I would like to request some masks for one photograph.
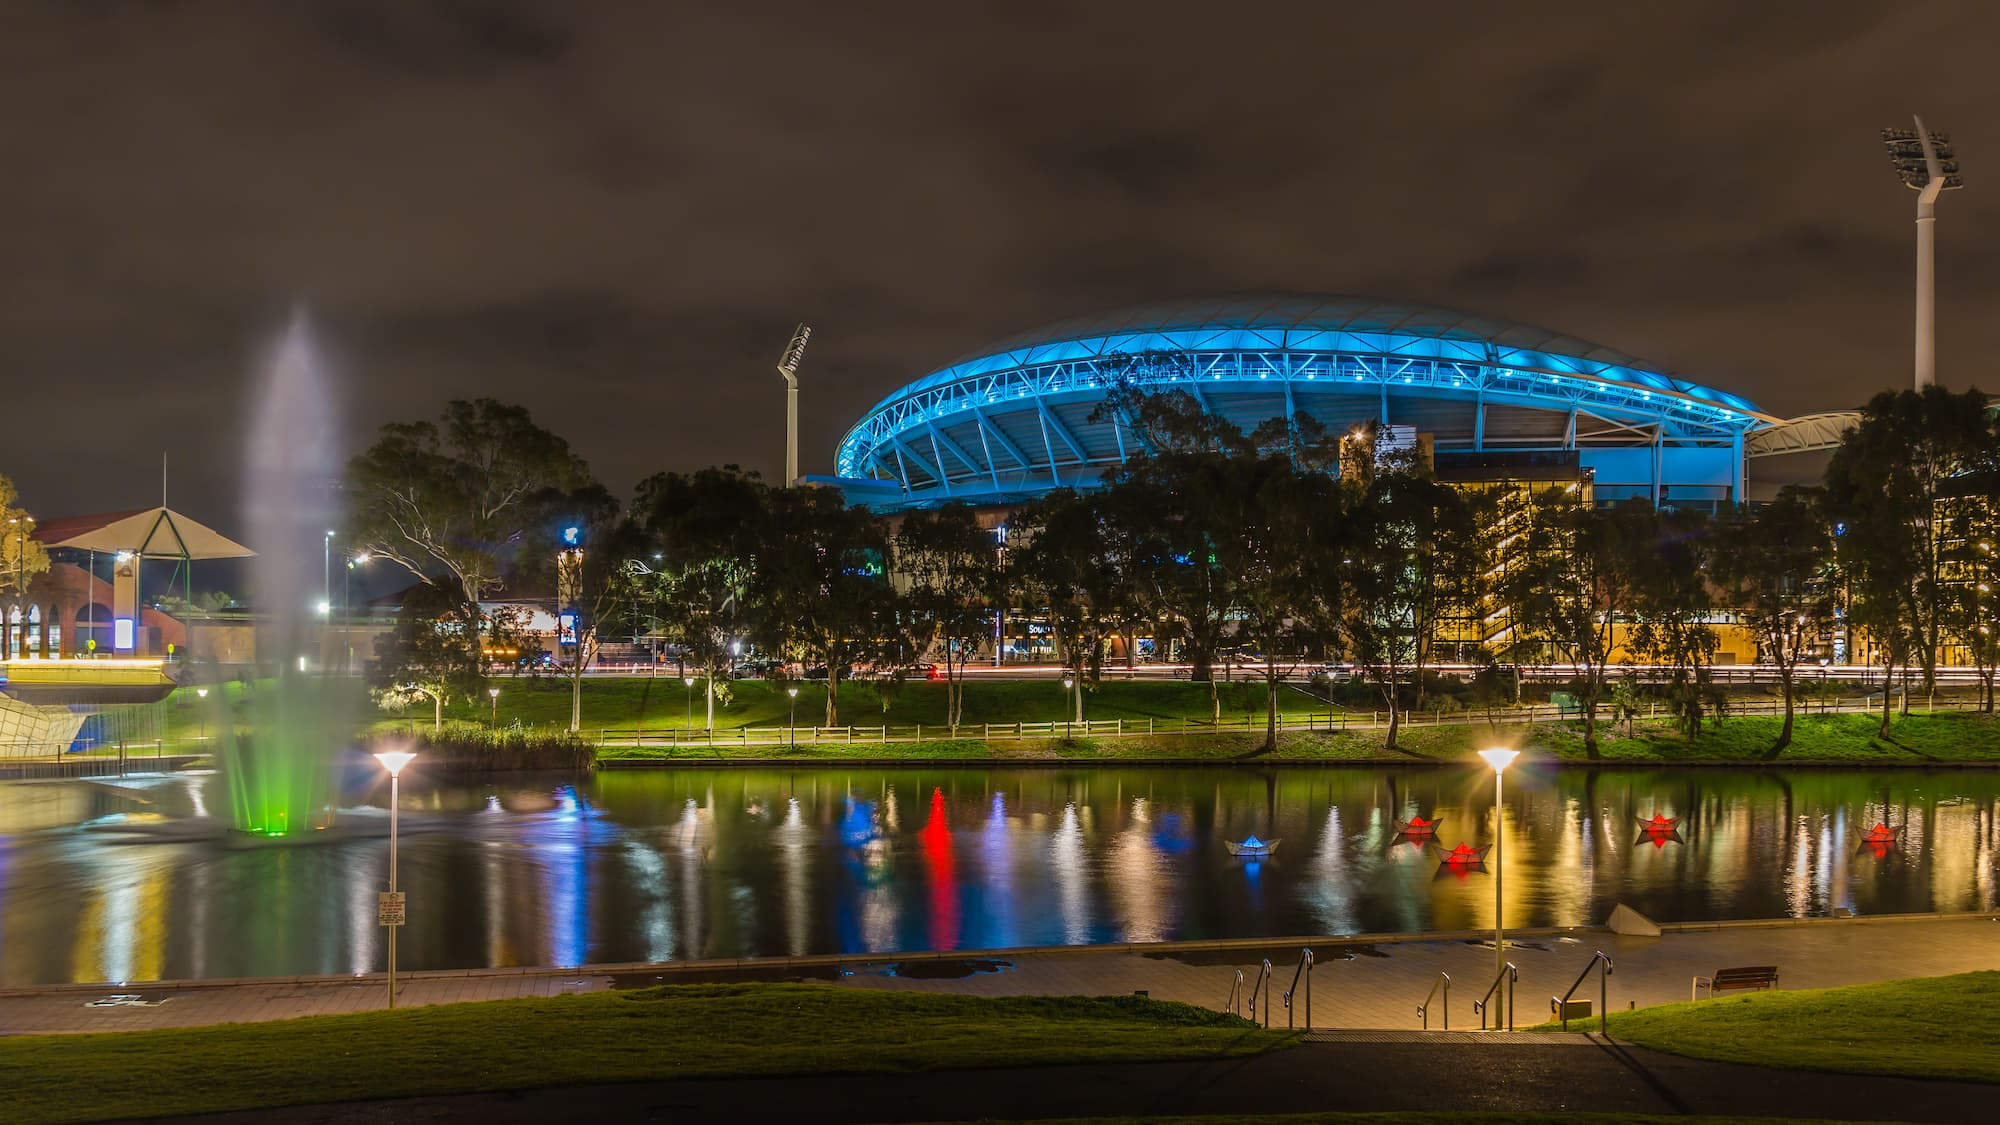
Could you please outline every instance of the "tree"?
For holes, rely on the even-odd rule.
[[[1833,536],[1818,491],[1787,486],[1771,503],[1757,509],[1738,507],[1718,529],[1712,571],[1728,605],[1734,608],[1742,625],[1756,637],[1761,651],[1778,673],[1784,703],[1784,722],[1768,756],[1774,757],[1790,744],[1793,734],[1797,667],[1817,647],[1817,639],[1834,627]]]
[[[1637,655],[1665,668],[1664,692],[1684,733],[1691,738],[1697,734],[1712,694],[1711,663],[1719,640],[1710,623],[1713,608],[1705,571],[1711,552],[1705,515],[1697,510],[1667,509],[1641,511],[1648,516],[1649,537],[1625,540],[1628,545],[1641,548],[1629,554],[1630,602],[1635,621],[1630,646]]]
[[[1538,496],[1513,560],[1504,575],[1502,593],[1509,606],[1513,627],[1561,661],[1577,668],[1585,752],[1591,761],[1600,757],[1595,714],[1605,696],[1607,670],[1614,647],[1616,622],[1630,611],[1637,560],[1654,544],[1653,509],[1646,500],[1627,500],[1609,508],[1587,507],[1577,489],[1552,487]]]
[[[35,579],[49,569],[50,561],[42,544],[33,537],[34,520],[19,504],[18,491],[10,478],[0,474],[0,537],[0,592],[5,609],[0,611],[0,621],[10,620],[9,611],[23,608],[25,599]],[[0,629],[0,644],[11,645],[12,628]],[[26,613],[23,609],[23,636],[26,632]],[[17,655],[11,652],[0,651],[0,656]]]
[[[594,485],[586,465],[560,437],[536,425],[525,408],[486,399],[450,402],[438,421],[387,424],[374,444],[349,462],[345,480],[349,504],[347,542],[399,565],[424,582],[452,584],[464,602],[478,604],[522,561],[522,554],[545,555],[548,546],[533,533],[559,514],[564,499]],[[477,652],[478,635],[464,637],[469,651]]]
[[[1025,529],[1026,544],[1011,554],[1009,583],[1045,608],[1060,663],[1076,681],[1075,720],[1082,721],[1082,691],[1100,678],[1105,642],[1115,627],[1115,615],[1110,611],[1125,584],[1122,561],[1110,548],[1103,524],[1102,494],[1088,495],[1061,488],[1043,496],[1017,514],[1017,523]]]
[[[562,545],[553,553],[558,616],[557,669],[569,681],[572,707],[568,730],[574,733],[581,727],[581,683],[597,658],[605,632],[620,624],[629,608],[637,602],[642,588],[642,569],[635,559],[641,548],[641,536],[635,524],[618,511],[616,504],[599,489],[587,505],[572,505],[562,529],[553,538]]]
[[[979,526],[971,509],[958,503],[932,510],[909,512],[895,537],[897,571],[908,583],[906,602],[917,645],[933,654],[944,670],[947,695],[947,722],[954,730],[963,720],[964,670],[981,640],[992,634],[993,610],[1000,584],[1000,563],[994,532]]]
[[[1946,574],[1946,501],[1958,480],[1993,463],[1995,432],[1984,395],[1974,390],[1956,395],[1936,385],[1919,391],[1884,392],[1872,399],[1829,461],[1825,479],[1827,510],[1836,523],[1837,552],[1853,623],[1871,637],[1886,671],[1881,735],[1889,731],[1889,683],[1897,667],[1919,670],[1923,691],[1934,693],[1938,658],[1948,629],[1952,601]]]
[[[827,677],[826,726],[838,725],[839,684],[855,661],[874,660],[893,649],[896,604],[884,570],[890,548],[881,522],[863,508],[850,508],[837,491],[809,487],[772,490],[757,537],[758,552],[750,587],[756,614],[755,633],[767,647],[803,661],[824,664]]]
[[[1952,640],[1963,647],[1980,680],[1983,710],[1990,713],[1995,710],[1995,677],[2000,668],[2000,467],[1968,474],[1954,485],[1946,501],[1948,524],[1943,546],[1943,574],[1948,582],[1946,625]]]
[[[399,708],[418,696],[427,697],[438,715],[451,702],[473,698],[483,683],[483,660],[477,648],[466,643],[467,634],[476,638],[481,632],[480,610],[453,587],[418,583],[409,590],[389,632],[377,638],[370,679],[378,697],[385,705]]]
[[[1337,618],[1350,655],[1380,687],[1389,706],[1388,747],[1396,747],[1402,711],[1401,686],[1406,670],[1415,678],[1420,702],[1423,671],[1432,664],[1432,649],[1446,622],[1475,608],[1484,567],[1483,539],[1477,509],[1468,493],[1438,482],[1410,457],[1387,457],[1342,476],[1347,505],[1340,519],[1348,531],[1331,542],[1340,559],[1327,559],[1320,572],[1334,576],[1342,603]],[[1373,451],[1373,435],[1364,434],[1360,440]],[[1357,455],[1372,463],[1373,452]]]
[[[698,670],[705,680],[706,729],[713,729],[717,681],[733,652],[732,645],[750,630],[750,587],[759,550],[757,534],[769,524],[765,517],[771,503],[771,491],[757,476],[730,465],[686,474],[657,474],[639,485],[635,513],[650,550],[634,573],[646,599],[658,608],[666,632],[680,648],[684,663]]]

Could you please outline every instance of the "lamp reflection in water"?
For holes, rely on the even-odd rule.
[[[1493,770],[1495,779],[1494,836],[1492,854],[1495,889],[1495,922],[1496,978],[1505,971],[1503,896],[1503,870],[1501,864],[1501,839],[1504,824],[1503,785],[1504,770],[1518,757],[1518,751],[1504,748],[1494,748],[1480,751],[1480,755]]]

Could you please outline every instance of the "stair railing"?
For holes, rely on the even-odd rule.
[[[1311,975],[1315,962],[1313,950],[1308,947],[1303,950],[1291,984],[1282,995],[1282,1001],[1287,1013],[1288,1030],[1292,1028],[1294,1011],[1293,996],[1298,989],[1303,975],[1304,984],[1305,1030],[1312,1031],[1311,994]]]
[[[1481,1016],[1481,1030],[1488,1030],[1488,1011],[1492,1011],[1493,1030],[1500,1030],[1502,1013],[1504,1009],[1505,1029],[1511,1032],[1514,1028],[1513,1011],[1515,986],[1518,980],[1518,967],[1509,961],[1496,976],[1493,983],[1482,998],[1473,1005],[1475,1012]]]
[[[1417,1013],[1423,1021],[1423,1029],[1428,1031],[1428,1013],[1432,999],[1436,998],[1441,988],[1443,993],[1443,1030],[1449,1031],[1449,1001],[1450,979],[1448,973],[1440,972],[1424,1002],[1417,1007]]]
[[[1601,1033],[1608,1034],[1608,977],[1613,971],[1612,959],[1600,950],[1595,952],[1590,962],[1565,994],[1559,998],[1552,997],[1552,1014],[1560,1018],[1562,1030],[1567,1030],[1568,1011],[1567,1004],[1575,992],[1582,985],[1593,970],[1601,963],[1599,1012]]]

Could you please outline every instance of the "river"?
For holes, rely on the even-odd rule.
[[[1493,925],[1492,873],[1440,863],[1437,852],[1396,836],[1397,821],[1440,817],[1439,845],[1492,843],[1492,775],[1483,769],[1324,768],[1271,770],[1078,768],[997,770],[737,769],[605,772],[573,784],[537,775],[402,783],[400,881],[410,900],[398,960],[406,969],[591,963],[1481,928]],[[1509,770],[1501,838],[1508,927],[1592,925],[1621,900],[1661,921],[1995,909],[2000,773],[1979,771],[1650,769],[1592,771],[1528,765]],[[60,982],[362,973],[384,963],[374,895],[386,887],[385,783],[358,772],[343,800],[340,838],[302,846],[251,846],[216,835],[205,813],[220,806],[220,779],[202,775],[0,782],[0,987]],[[1237,859],[1223,845],[1253,834],[1282,841],[1267,859]],[[1867,846],[1859,833],[1881,822],[1896,830],[1893,846]],[[1678,831],[1647,833],[1641,819],[1678,816]]]

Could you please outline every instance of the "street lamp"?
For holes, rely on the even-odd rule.
[[[695,677],[689,676],[683,676],[686,689],[686,713],[684,721],[684,738],[686,731],[691,730],[692,720],[692,686]]]
[[[1518,751],[1505,748],[1493,748],[1478,752],[1493,770],[1495,776],[1494,841],[1492,854],[1495,883],[1495,922],[1496,978],[1505,971],[1503,905],[1503,880],[1501,866],[1501,846],[1503,802],[1502,778],[1505,770],[1518,755]]]
[[[497,698],[501,690],[497,687],[489,687],[488,692],[491,703],[491,710],[490,725],[497,729]]]
[[[1935,383],[1935,205],[1943,190],[1962,188],[1962,180],[1948,134],[1926,130],[1920,118],[1914,118],[1915,129],[1885,129],[1880,132],[1893,166],[1904,183],[1918,193],[1916,214],[1915,385],[1918,390]]]
[[[331,545],[336,533],[333,529],[328,529],[325,534],[323,545],[323,596],[321,602],[323,616],[328,614],[331,604],[330,562],[331,552]]]
[[[790,719],[788,727],[789,747],[796,748],[796,702],[799,690],[797,686],[787,687],[787,693],[790,698]]]
[[[394,1009],[396,992],[396,957],[397,933],[402,923],[402,897],[398,887],[398,833],[399,773],[417,755],[407,751],[385,751],[374,755],[391,776],[392,786],[390,813],[389,891],[383,905],[391,908],[391,919],[384,922],[389,931],[387,949],[388,1007]]]
[[[198,699],[198,707],[200,713],[201,729],[200,740],[206,743],[206,727],[207,713],[205,707],[205,700],[208,694],[208,689],[204,686],[195,688]]]
[[[344,569],[342,609],[343,613],[343,629],[347,658],[344,671],[351,673],[353,663],[351,583],[353,572],[357,566],[365,567],[372,559],[372,552],[362,551],[354,555],[348,560]]]
[[[1065,675],[1062,681],[1065,692],[1066,715],[1065,720],[1065,739],[1069,738],[1072,734],[1069,701],[1069,694],[1074,687],[1075,681],[1073,677]]]

